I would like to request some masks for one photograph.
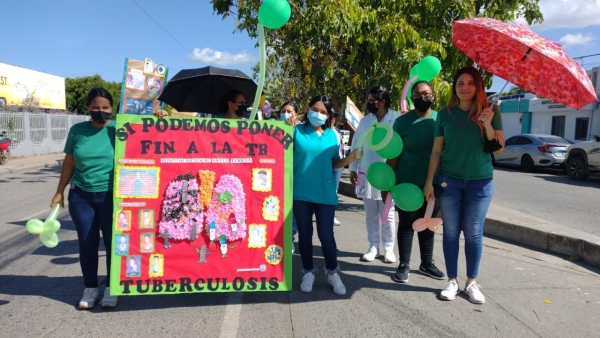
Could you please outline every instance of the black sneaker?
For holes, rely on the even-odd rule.
[[[426,265],[422,263],[419,268],[419,271],[424,274],[432,278],[440,280],[445,279],[445,274],[436,267],[433,261],[431,263]]]
[[[410,270],[409,266],[405,263],[400,263],[400,264],[395,275],[394,273],[393,280],[400,283],[407,283],[409,279],[409,274]]]

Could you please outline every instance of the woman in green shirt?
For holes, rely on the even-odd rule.
[[[441,292],[440,297],[445,300],[453,300],[459,291],[457,279],[457,265],[459,250],[460,233],[463,232],[465,240],[465,253],[467,269],[467,279],[464,291],[468,294],[471,302],[481,304],[485,302],[485,298],[476,282],[483,246],[483,227],[494,190],[493,181],[493,169],[490,152],[486,152],[486,143],[496,140],[503,148],[504,142],[501,116],[489,108],[483,81],[478,70],[473,67],[465,67],[458,70],[454,78],[452,95],[449,104],[439,112],[436,122],[435,135],[426,183],[423,189],[426,201],[434,195],[433,181],[440,185],[437,196],[440,203],[444,228],[443,233],[443,248],[448,279],[445,287]],[[501,147],[495,154],[502,152]]]
[[[106,253],[106,265],[107,271],[106,286],[101,304],[103,308],[117,306],[117,296],[110,296],[110,266],[112,235],[113,197],[113,187],[115,128],[115,123],[112,118],[113,99],[108,91],[102,88],[94,88],[87,94],[86,105],[91,116],[91,120],[73,125],[69,131],[64,150],[65,156],[56,193],[51,202],[51,207],[58,203],[64,208],[64,190],[70,181],[71,185],[68,199],[69,203],[69,211],[77,232],[79,245],[79,255],[85,288],[83,296],[79,303],[79,309],[88,309],[94,306],[99,294],[98,289],[98,263],[99,259],[98,250],[101,230]]]

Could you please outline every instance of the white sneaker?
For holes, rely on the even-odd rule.
[[[314,273],[312,272],[306,272],[303,277],[302,279],[301,288],[300,286],[301,291],[306,293],[311,292],[314,284],[315,278]]]
[[[369,262],[372,262],[378,255],[378,251],[375,247],[371,247],[368,252],[363,255],[361,259],[361,260]]]
[[[393,251],[394,250],[386,250],[384,256],[384,262],[387,263],[395,263],[396,261],[396,257]]]
[[[475,283],[471,283],[467,285],[466,286],[464,291],[469,295],[469,299],[472,303],[477,304],[481,304],[485,303],[485,296],[481,293],[480,288],[480,286]]]
[[[333,292],[338,295],[345,295],[346,293],[346,289],[340,278],[339,274],[335,271],[334,274],[327,274],[327,278],[328,282],[333,288]]]
[[[455,281],[448,281],[445,286],[445,288],[441,291],[440,296],[441,299],[446,300],[454,300],[456,296],[459,292],[459,287],[457,282]]]
[[[118,297],[116,296],[111,296],[110,293],[110,288],[106,286],[104,293],[104,295],[101,301],[101,306],[104,308],[111,308],[116,306],[118,302]]]
[[[98,288],[85,288],[83,295],[79,303],[79,308],[82,309],[90,309],[90,308],[94,307],[96,301],[98,297]]]
[[[340,226],[341,223],[338,221],[336,217],[334,217],[334,226]]]

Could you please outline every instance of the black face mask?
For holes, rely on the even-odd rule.
[[[239,117],[243,116],[243,115],[247,110],[248,106],[246,105],[238,105],[238,109],[235,112],[235,114]]]
[[[421,98],[413,99],[413,103],[416,109],[420,112],[424,113],[428,111],[432,105],[433,101],[433,97],[419,97]]]
[[[378,110],[374,102],[367,102],[367,111],[371,113],[376,113]]]
[[[99,111],[91,111],[89,112],[92,120],[100,124],[105,124],[107,121],[112,119],[112,114],[110,113]]]

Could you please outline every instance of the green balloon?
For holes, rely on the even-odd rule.
[[[287,23],[291,15],[291,8],[289,2],[285,0],[264,0],[262,4],[260,5],[258,13],[258,20],[264,27],[272,29],[276,29],[281,27]]]
[[[418,68],[419,70],[418,64],[414,66],[411,69],[409,74],[409,78],[412,78],[414,76],[418,76]]]
[[[385,163],[381,162],[376,162],[371,164],[367,170],[366,175],[368,182],[375,188],[382,191],[390,191],[394,186],[396,178],[395,179],[395,174],[391,167]]]
[[[399,208],[403,210],[408,212],[412,212],[418,210],[423,205],[424,201],[424,196],[422,190],[417,186],[413,184],[409,183],[403,183],[397,185],[391,189],[391,193],[395,203]]]
[[[372,135],[372,140],[374,145],[376,145],[380,144],[385,137],[387,132],[386,129],[382,128],[375,128]]]
[[[427,56],[420,61],[418,65],[418,79],[425,81],[430,81],[434,78],[440,73],[441,69],[441,63],[437,57],[431,56]]]
[[[403,149],[403,142],[399,135],[394,131],[392,138],[388,144],[382,149],[376,152],[380,156],[386,159],[393,159],[399,156]]]
[[[26,224],[26,230],[32,234],[40,234],[44,232],[44,224],[41,220],[37,219],[30,219]]]

